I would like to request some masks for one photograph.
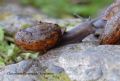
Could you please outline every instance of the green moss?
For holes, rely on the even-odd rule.
[[[70,79],[64,72],[56,74],[52,73],[48,71],[46,71],[46,73],[40,76],[39,79],[42,81],[72,81]]]
[[[31,26],[30,24],[23,24],[22,27],[19,28],[23,29],[27,28]]]
[[[26,53],[22,50],[18,48],[15,44],[7,40],[5,40],[5,36],[6,37],[3,29],[2,28],[4,27],[0,27],[0,66],[1,66],[14,63],[19,62],[26,59],[36,59],[38,57],[39,53],[28,52]]]

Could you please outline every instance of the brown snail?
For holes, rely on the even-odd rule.
[[[33,51],[45,51],[53,47],[60,42],[62,34],[61,28],[56,24],[46,23],[41,22],[34,27],[27,28],[22,30],[18,31],[15,36],[15,41],[18,46],[23,49]]]
[[[100,44],[114,44],[112,45],[117,44],[119,44],[120,42],[120,12],[118,13],[113,17],[112,16],[111,20],[107,21],[107,23],[105,27],[104,32],[101,37],[100,40]]]
[[[88,22],[83,23],[79,25],[71,30],[66,32],[61,29],[59,25],[50,23],[42,22],[41,22],[35,26],[33,27],[28,28],[18,31],[15,36],[15,43],[21,48],[26,50],[35,51],[39,51],[44,52],[58,45],[58,46],[67,44],[72,43],[81,42],[83,38],[84,38],[95,31],[95,29],[92,24],[92,21],[88,21]]]

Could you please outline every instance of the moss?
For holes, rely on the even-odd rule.
[[[46,71],[45,74],[42,75],[38,78],[42,81],[72,81],[70,79],[64,72],[55,74],[48,71]]]

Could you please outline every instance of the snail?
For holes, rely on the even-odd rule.
[[[51,23],[44,22],[40,22],[33,27],[31,27],[24,29],[21,30],[16,33],[14,38],[15,40],[16,45],[17,45],[21,48],[25,50],[32,51],[38,52],[36,51],[44,52],[48,50],[57,46],[61,46],[66,44],[73,43],[81,42],[83,38],[84,38],[95,31],[95,29],[93,25],[92,24],[93,21],[88,21],[86,22],[81,24],[74,28],[69,31],[66,31],[62,29],[59,25]]]
[[[104,27],[104,30],[102,35],[101,33],[100,40],[100,44],[104,45],[105,44],[113,44],[111,45],[119,44],[120,42],[119,43],[120,39],[120,0],[116,0],[113,4],[109,6],[104,14],[103,19],[107,21]]]
[[[94,35],[96,34],[100,39],[100,44],[115,44],[119,43],[120,37],[120,27],[119,29],[120,23],[119,24],[120,16],[120,0],[117,0],[105,10],[104,14],[96,19],[95,19],[88,21],[85,22],[75,27],[69,31],[66,31],[62,29],[59,25],[51,23],[44,22],[40,22],[34,26],[29,28],[23,29],[19,31],[15,34],[15,43],[21,48],[26,50],[35,51],[40,51],[44,52],[55,47],[64,45],[68,44],[81,42],[84,38],[90,34],[94,33]],[[102,29],[102,31],[100,33],[96,31],[100,30],[98,29]]]
[[[104,32],[101,36],[100,39],[100,44],[113,44],[111,45],[119,44],[120,42],[120,12],[118,13],[114,16],[110,19],[112,20],[107,21],[107,23],[105,27]]]
[[[21,48],[26,50],[35,51],[45,51],[53,47],[60,42],[62,34],[61,28],[56,24],[42,22],[38,22],[40,23],[36,25],[36,26],[24,29],[17,32],[15,36],[15,43]]]

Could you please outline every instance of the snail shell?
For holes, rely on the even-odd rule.
[[[21,48],[26,50],[35,51],[40,51],[44,52],[42,51],[48,51],[46,50],[50,49],[58,44],[59,44],[60,41],[62,37],[62,32],[60,27],[56,24],[48,23],[44,22],[40,22],[40,23],[33,27],[28,28],[18,31],[15,35],[15,43]]]

